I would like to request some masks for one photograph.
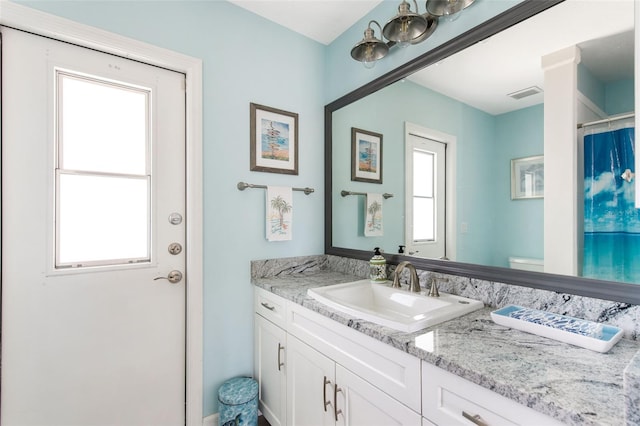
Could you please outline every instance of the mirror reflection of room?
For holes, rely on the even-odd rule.
[[[634,119],[633,5],[604,11],[597,3],[567,1],[421,71],[333,112],[333,246],[363,250],[378,246],[385,252],[485,265],[629,282],[640,282],[639,260],[640,242],[637,209],[633,209],[633,156],[626,154],[632,150]],[[384,135],[383,178],[380,184],[353,182],[349,176],[350,138],[352,126]],[[394,197],[384,201],[384,236],[364,237],[363,227],[365,203],[362,197],[340,197],[340,190],[393,193]],[[435,154],[434,150],[419,151],[442,160],[422,183],[433,190],[433,199],[421,195],[409,154],[416,142],[435,141],[444,147],[444,154]],[[514,196],[514,186],[525,168],[518,167],[521,160],[531,161],[539,191]],[[538,28],[554,28],[552,21],[561,19],[573,27],[541,34]],[[615,141],[607,152],[599,145],[624,133],[625,146]],[[588,156],[617,158],[606,164],[589,162]],[[432,236],[417,238],[415,229],[434,229]],[[566,117],[551,111],[569,107]],[[438,167],[444,167],[444,177],[435,178]],[[616,212],[602,207],[617,204]],[[445,210],[436,210],[439,201]]]

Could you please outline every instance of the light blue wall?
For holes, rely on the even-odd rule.
[[[252,320],[252,288],[250,284],[249,261],[256,259],[316,254],[323,251],[323,105],[516,4],[520,0],[478,1],[453,23],[444,23],[427,42],[393,53],[373,70],[367,70],[351,59],[348,52],[361,37],[367,23],[372,17],[384,23],[396,10],[398,1],[386,0],[372,13],[327,47],[317,43],[223,1],[174,1],[170,0],[92,1],[46,0],[20,3],[60,16],[202,59],[204,75],[204,218],[205,264],[204,301],[204,416],[218,412],[216,390],[226,378],[252,372],[253,325]],[[249,171],[249,102],[254,102],[300,113],[300,176],[285,176]],[[258,190],[238,191],[234,186],[240,180],[263,184],[316,187],[314,195],[294,194],[294,238],[292,242],[267,243],[264,238],[264,193]]]
[[[495,168],[495,196],[493,213],[495,222],[494,235],[497,244],[493,264],[497,266],[508,267],[508,256],[516,256],[543,259],[544,255],[544,220],[544,199],[511,200],[510,194],[511,176],[510,159],[540,155],[544,153],[544,129],[543,104],[535,106],[496,116],[496,131],[495,135],[496,147],[494,154],[499,166]],[[553,185],[552,181],[544,184]]]
[[[605,86],[600,80],[593,75],[591,71],[582,64],[578,64],[577,69],[577,75],[578,77],[577,82],[578,90],[595,104],[599,108],[604,111],[606,107],[605,104],[606,99]]]
[[[495,140],[495,120],[493,116],[479,111],[465,104],[461,104],[461,124],[461,133],[458,137],[458,168],[456,176],[456,201],[458,244],[457,249],[458,261],[486,265],[492,265],[492,249],[486,247],[494,247],[494,225],[495,219],[492,206],[496,195],[494,184],[496,169],[500,165],[496,161],[494,150]],[[463,225],[467,228],[466,233],[462,233]]]
[[[333,177],[334,181],[333,202],[333,224],[334,246],[354,248],[372,251],[374,247],[380,247],[384,252],[391,253],[397,252],[398,245],[404,244],[404,173],[396,171],[404,169],[404,107],[398,108],[403,102],[403,87],[397,83],[348,106],[333,114]],[[351,181],[351,127],[383,134],[382,165],[382,184]],[[379,193],[392,193],[394,197],[383,201],[383,215],[384,237],[364,237],[364,223],[365,197],[359,196],[341,197],[340,190]]]
[[[634,79],[627,79],[606,83],[605,86],[605,110],[609,115],[613,115],[632,112],[635,110],[634,83]]]
[[[25,2],[30,6],[74,20],[202,59],[204,74],[204,219],[205,263],[204,278],[204,416],[218,412],[217,389],[224,380],[233,376],[252,374],[253,340],[252,290],[249,260],[323,253],[323,160],[323,124],[325,47],[246,11],[227,2],[155,1],[89,1]],[[299,113],[299,177],[249,171],[249,102],[254,102]],[[265,239],[264,216],[265,193],[261,190],[238,191],[235,186],[237,181],[316,188],[316,192],[309,196],[296,192],[293,200],[294,210],[293,241],[268,243]]]
[[[578,66],[578,90],[609,116],[619,114],[632,112],[635,108],[634,101],[634,79],[626,79],[608,82],[604,82],[595,77],[590,70],[580,63]]]

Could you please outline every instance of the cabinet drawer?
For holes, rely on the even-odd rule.
[[[285,328],[286,324],[285,310],[286,304],[286,300],[274,294],[257,287],[254,290],[254,306],[255,312],[282,328]]]
[[[558,426],[563,424],[554,419],[489,390],[423,361],[422,372],[422,413],[424,417],[435,424],[444,425],[456,425],[467,426],[473,424],[497,426],[532,425]]]

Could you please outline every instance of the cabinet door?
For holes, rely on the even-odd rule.
[[[335,365],[333,361],[291,335],[288,335],[287,362],[287,424],[291,426],[334,426],[334,381]]]
[[[336,368],[336,382],[339,388],[337,402],[339,413],[337,424],[347,426],[379,426],[404,425],[419,426],[422,422],[421,415],[412,410],[338,364]]]
[[[285,345],[287,336],[285,331],[259,315],[255,315],[255,345],[254,366],[254,375],[259,384],[259,406],[264,416],[272,426],[284,426],[286,422],[286,384]]]

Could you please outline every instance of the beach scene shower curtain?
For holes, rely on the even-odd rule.
[[[640,283],[640,210],[634,207],[635,192],[634,185],[635,174],[634,163],[634,128],[620,124],[618,129],[592,130],[585,132],[584,143],[584,245],[583,276],[598,279],[627,282]]]

